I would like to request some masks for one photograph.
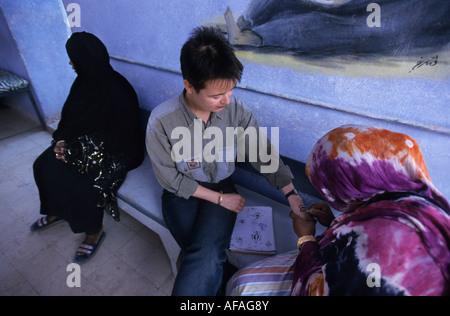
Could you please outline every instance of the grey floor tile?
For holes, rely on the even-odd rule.
[[[0,127],[0,215],[1,219],[0,224],[0,296],[31,295],[53,296],[158,295],[170,295],[173,284],[173,277],[167,255],[158,236],[126,213],[122,212],[120,222],[114,221],[109,215],[105,215],[104,226],[107,236],[104,243],[94,258],[86,264],[81,266],[81,287],[69,287],[66,281],[71,272],[66,271],[79,245],[84,240],[84,235],[72,233],[67,222],[61,223],[41,232],[30,232],[29,226],[40,217],[38,191],[34,182],[32,167],[33,162],[50,144],[51,134],[38,129],[25,130],[20,122],[15,125],[10,122],[14,128],[13,132]]]

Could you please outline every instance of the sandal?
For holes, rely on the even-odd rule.
[[[47,216],[44,216],[39,219],[34,223],[30,226],[30,230],[33,231],[43,230],[46,229],[55,224],[64,221],[62,218],[56,217],[53,221],[49,222],[47,219]]]
[[[104,240],[106,236],[106,232],[102,232],[102,233],[99,240],[97,244],[93,245],[88,244],[86,243],[82,243],[79,248],[73,260],[73,263],[82,264],[86,263],[87,262],[94,257],[98,249]]]

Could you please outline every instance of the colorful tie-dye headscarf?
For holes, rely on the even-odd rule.
[[[409,136],[378,128],[357,126],[343,126],[328,133],[317,142],[309,157],[306,169],[310,180],[332,207],[343,212],[319,238],[319,253],[310,244],[308,249],[303,249],[297,259],[292,294],[297,295],[311,294],[311,288],[317,288],[315,292],[333,295],[448,295],[450,291],[449,271],[450,267],[450,227],[449,204],[432,183],[417,142]],[[370,273],[374,267],[378,269],[379,284],[374,286]]]
[[[311,182],[334,208],[339,211],[346,212],[355,209],[377,195],[389,192],[415,192],[435,200],[446,210],[450,210],[449,204],[432,183],[419,146],[415,140],[407,135],[398,133],[383,129],[351,125],[347,125],[338,128],[328,133],[317,142],[308,159],[306,172]]]

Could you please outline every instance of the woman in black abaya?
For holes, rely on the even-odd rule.
[[[73,84],[62,110],[60,123],[53,135],[52,145],[37,158],[33,166],[35,179],[39,192],[41,203],[41,214],[45,215],[31,226],[32,231],[41,230],[61,220],[66,220],[74,233],[86,233],[86,238],[77,251],[74,262],[83,263],[92,257],[105,236],[102,225],[104,209],[113,206],[112,216],[118,221],[118,213],[115,205],[115,196],[128,171],[140,165],[144,157],[142,134],[140,130],[139,105],[135,91],[126,79],[110,67],[108,51],[97,37],[89,33],[81,32],[72,35],[66,44],[66,49],[72,65],[78,75]]]

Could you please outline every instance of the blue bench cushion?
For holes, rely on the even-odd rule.
[[[137,210],[163,226],[166,227],[162,213],[161,200],[162,188],[155,177],[149,157],[146,155],[145,159],[141,166],[129,172],[123,184],[119,189],[117,197],[130,205]]]
[[[28,81],[13,73],[2,69],[0,69],[0,94],[4,94],[18,90],[23,89],[28,87],[29,83]]]

